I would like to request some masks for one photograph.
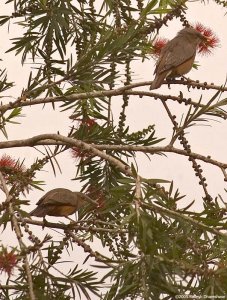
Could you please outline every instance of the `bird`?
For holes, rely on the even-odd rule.
[[[63,217],[67,217],[77,211],[87,203],[90,203],[97,206],[96,202],[82,192],[74,192],[68,189],[62,188],[56,188],[51,190],[41,197],[41,199],[36,203],[37,207],[30,212],[30,216],[43,217],[44,219],[46,215],[51,216]]]
[[[163,47],[161,51],[160,56],[156,64],[156,67],[154,72],[155,78],[150,86],[150,90],[156,89],[160,87],[166,77],[175,77],[182,76],[190,71],[193,65],[195,58],[198,45],[202,42],[207,42],[207,38],[198,31],[191,27],[186,27],[178,32],[178,34]]]

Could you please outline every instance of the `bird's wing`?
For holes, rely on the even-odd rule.
[[[85,194],[81,192],[73,192],[76,196],[77,194],[80,199],[82,203],[83,202],[85,203],[83,204],[88,203],[92,204],[96,206],[97,206],[97,202],[96,201],[92,199],[88,196]]]
[[[196,49],[193,45],[186,41],[182,43],[182,40],[177,37],[172,40],[168,42],[164,48],[162,49],[159,60],[158,59],[154,73],[155,74],[160,74],[180,65],[191,58],[195,55]]]
[[[37,203],[37,205],[49,205],[53,204],[58,205],[62,205],[66,204],[73,205],[77,206],[76,202],[75,197],[73,194],[73,192],[67,189],[61,188],[57,188],[48,192],[43,196],[41,198]]]

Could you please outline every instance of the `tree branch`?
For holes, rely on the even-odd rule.
[[[71,223],[67,224],[63,223],[56,223],[45,221],[46,222],[31,219],[25,218],[27,219],[22,218],[18,218],[19,221],[28,224],[30,224],[43,227],[53,228],[65,230],[73,229],[77,231],[80,230],[82,230],[88,232],[103,232],[115,234],[120,233],[127,233],[127,230],[121,229],[113,229],[98,227],[90,225],[86,226],[84,225],[80,225],[79,222]]]
[[[138,87],[147,86],[151,85],[152,81],[143,81],[145,82],[140,82],[120,87],[120,88],[109,90],[96,91],[83,93],[74,94],[67,96],[59,96],[53,97],[37,98],[33,100],[27,99],[22,101],[18,98],[15,102],[11,102],[7,104],[0,106],[0,112],[3,114],[8,110],[18,107],[23,107],[41,104],[44,104],[56,102],[67,102],[78,101],[84,99],[92,98],[117,96],[125,94],[126,95],[136,95],[140,97],[146,96],[151,97],[155,99],[167,100],[171,100],[186,104],[187,105],[191,104],[195,107],[196,106],[203,107],[204,105],[194,101],[190,99],[183,98],[180,96],[164,95],[159,93],[155,93],[147,91],[129,91],[132,89]],[[195,87],[205,89],[211,89],[223,91],[227,91],[227,87],[218,86],[210,84],[203,83],[199,83],[194,81],[174,80],[173,82],[165,81],[165,84],[177,83],[186,85],[191,87]],[[219,110],[219,112],[223,118],[227,118],[227,112]]]
[[[3,191],[5,193],[8,204],[9,213],[11,217],[11,219],[16,236],[18,240],[19,245],[22,252],[25,250],[26,250],[26,246],[23,241],[22,239],[22,235],[18,221],[16,217],[15,218],[15,214],[12,203],[11,204],[12,197],[9,193],[8,189],[6,185],[4,177],[0,171],[0,179]],[[24,266],[27,277],[29,294],[31,300],[36,300],[36,297],[35,297],[33,284],[31,272],[28,258],[26,254],[24,254]]]
[[[10,141],[0,142],[0,149],[12,148],[19,147],[30,147],[46,145],[70,145],[71,147],[76,146],[85,150],[92,151],[92,149],[96,149],[96,155],[108,160],[110,159],[118,164],[120,162],[111,156],[104,153],[98,150],[112,150],[121,152],[122,151],[136,151],[140,152],[153,154],[164,153],[173,153],[189,157],[187,152],[184,150],[176,148],[171,145],[155,147],[151,146],[124,145],[119,145],[101,144],[103,145],[85,143],[79,140],[74,139],[55,134],[41,134],[43,135],[38,135],[31,138],[20,140],[14,140]],[[227,163],[220,162],[211,158],[209,155],[205,156],[197,153],[191,152],[190,157],[191,157],[216,166],[223,170],[227,169]],[[120,163],[122,169],[124,165],[124,171],[128,168],[127,165]]]

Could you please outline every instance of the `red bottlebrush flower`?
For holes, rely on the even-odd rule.
[[[219,46],[219,39],[211,29],[207,27],[200,23],[196,23],[194,27],[194,29],[195,29],[201,33],[206,39],[207,37],[207,42],[203,42],[199,44],[198,51],[200,53],[206,55],[211,53],[211,49],[213,49]]]
[[[198,22],[193,26],[194,28],[195,29],[201,33],[205,30],[206,30],[206,27],[202,24]]]
[[[151,54],[157,57],[159,57],[162,49],[167,43],[168,41],[168,39],[162,38],[157,38],[153,43],[152,47]]]
[[[87,126],[85,127],[90,128],[97,124],[96,120],[88,117],[82,118],[84,119],[74,118],[73,115],[69,118],[73,119],[73,120],[78,122],[78,127],[82,125]]]
[[[97,124],[98,123],[94,120],[96,119],[92,119],[88,117],[89,118],[86,118],[82,120],[82,124],[85,125],[90,128]]]
[[[91,156],[91,153],[85,150],[86,151],[79,149],[81,148],[76,147],[72,147],[74,148],[71,148],[71,154],[74,159],[78,159],[79,158],[83,159],[87,158]]]
[[[13,169],[19,172],[24,172],[26,170],[24,166],[22,165],[17,161],[10,156],[6,154],[3,154],[1,158],[0,156],[0,170],[1,168],[5,169],[3,168]]]
[[[97,188],[92,185],[90,185],[87,189],[86,194],[92,199],[96,201],[97,201],[97,209],[102,209],[105,205],[105,197],[103,191],[99,188]]]
[[[8,155],[7,154],[3,154],[1,158],[0,159],[0,167],[3,167],[14,168],[16,164],[16,161]]]
[[[100,196],[97,200],[98,206],[97,204],[97,209],[103,209],[105,206],[105,198],[104,197],[100,195]]]
[[[95,120],[88,117],[81,119],[75,119],[77,118],[73,119],[78,122],[78,125],[77,130],[79,130],[81,129],[85,132],[89,133],[92,127],[96,125],[97,123]],[[72,147],[71,150],[72,157],[77,159],[80,158],[85,159],[83,158],[91,157],[92,155],[91,151],[83,150],[77,147]]]
[[[2,248],[0,252],[0,268],[1,272],[4,272],[8,274],[8,276],[12,274],[13,268],[17,265],[17,261],[18,259],[16,253],[15,255],[15,250],[13,250],[9,252],[8,251],[5,247],[2,246]]]

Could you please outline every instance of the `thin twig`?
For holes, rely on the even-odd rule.
[[[62,96],[50,97],[31,99],[24,99],[24,101],[20,101],[16,100],[15,102],[11,102],[7,104],[0,106],[0,112],[3,114],[8,110],[18,107],[32,106],[32,105],[52,103],[59,102],[70,102],[79,101],[83,99],[94,98],[107,97],[123,95],[123,94],[128,95],[137,95],[140,97],[147,96],[151,97],[155,99],[170,100],[177,101],[180,103],[191,104],[194,106],[198,106],[203,107],[204,105],[194,101],[190,99],[182,99],[182,97],[169,95],[163,95],[163,94],[144,91],[131,91],[131,89],[138,87],[147,86],[151,85],[152,81],[146,81],[144,82],[140,82],[120,87],[116,89],[98,91],[88,92],[84,93],[72,94],[68,96]],[[214,85],[208,85],[210,84],[205,85],[201,83],[194,82],[190,82],[190,85],[193,86],[209,89],[219,90],[223,91],[227,91],[227,87],[223,87]],[[227,118],[227,113],[223,111],[219,111],[220,115],[223,114],[223,117]],[[177,82],[184,84],[184,81]]]
[[[11,200],[12,199],[7,187],[5,181],[4,177],[0,171],[0,179],[3,189],[4,192],[6,196],[6,198],[8,202],[8,208],[11,219],[15,233],[17,237],[20,247],[22,252],[25,252],[26,248],[27,248],[22,239],[22,235],[18,221],[16,217],[15,218],[15,214]],[[26,254],[24,254],[24,262],[25,270],[27,277],[29,292],[30,300],[35,300],[36,298],[34,292],[32,277],[30,270],[30,268],[28,258]]]
[[[90,226],[78,225],[78,222],[68,224],[62,223],[55,223],[47,221],[43,222],[44,221],[38,221],[33,219],[23,218],[18,218],[18,221],[23,222],[29,224],[35,225],[43,227],[53,228],[65,230],[72,229],[77,230],[75,231],[80,230],[88,232],[98,232],[115,233],[113,234],[122,233],[127,233],[128,231],[124,229],[112,229],[99,227],[88,225]]]
[[[175,138],[178,138],[184,149],[187,152],[189,159],[192,163],[192,167],[196,176],[198,176],[199,180],[199,184],[202,186],[205,196],[204,200],[210,201],[213,199],[212,198],[208,191],[207,186],[206,179],[202,174],[203,171],[197,163],[196,159],[192,157],[191,156],[191,145],[190,147],[188,141],[185,136],[184,127],[179,127],[179,126],[175,118],[176,118],[171,112],[168,106],[165,101],[162,100],[163,105],[173,125],[174,129],[176,132],[175,136],[172,137],[171,144],[173,144],[175,140]]]
[[[18,290],[22,290],[28,287],[28,284],[18,285],[1,285],[0,283],[0,289],[5,289],[10,290],[8,289]]]
[[[141,199],[142,194],[141,191],[141,178],[138,174],[136,180],[136,186],[135,197],[134,201],[135,205],[135,207],[137,218],[139,218],[140,214],[140,210],[139,210]]]
[[[109,267],[113,268],[115,266],[106,260],[110,260],[96,251],[93,251],[90,246],[78,237],[71,231],[67,230],[66,233],[66,235],[69,235],[75,243],[76,243],[84,249],[84,251],[89,253],[91,257],[94,257],[96,261],[102,262],[109,266]]]

